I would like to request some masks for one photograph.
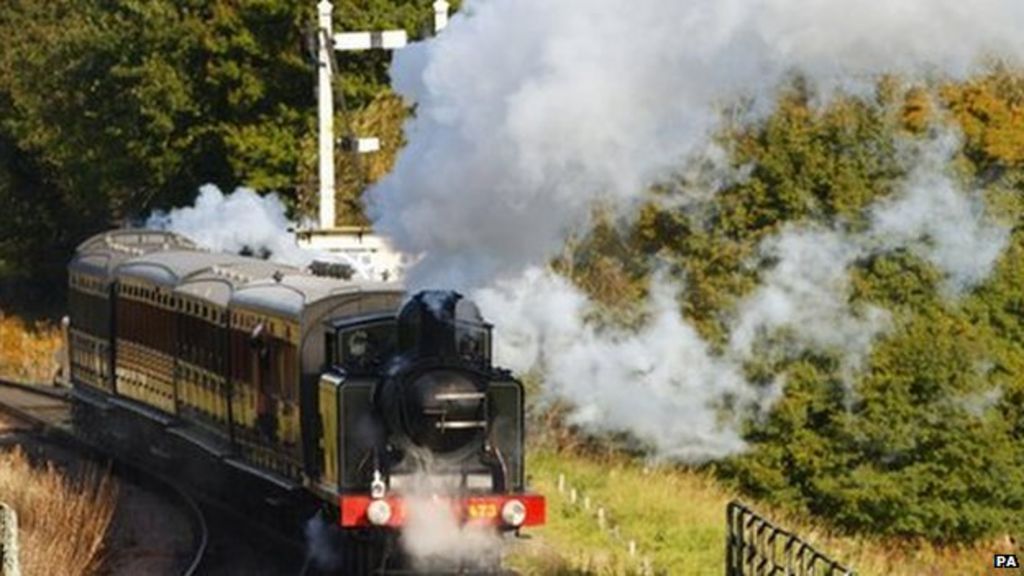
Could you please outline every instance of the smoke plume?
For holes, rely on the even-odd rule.
[[[794,0],[652,0],[627,4],[618,0],[479,0],[470,4],[437,39],[398,51],[391,71],[395,88],[418,107],[406,130],[409,141],[391,174],[369,193],[368,203],[378,231],[391,237],[401,251],[425,256],[410,278],[415,285],[477,287],[542,262],[561,247],[568,231],[585,225],[594,201],[600,199],[628,209],[648,186],[675,170],[683,160],[706,147],[709,134],[720,124],[717,109],[747,98],[753,116],[770,109],[775,89],[793,73],[803,74],[823,95],[833,90],[871,86],[878,73],[964,78],[982,58],[992,55],[1018,61],[1024,53],[1024,39],[1017,27],[1024,19],[1024,4],[1011,0],[964,3],[957,0],[866,0],[852,10],[846,2]]]
[[[595,431],[627,431],[657,449],[661,456],[692,462],[713,459],[741,450],[744,445],[738,430],[742,415],[765,410],[779,393],[782,382],[765,387],[746,382],[742,366],[765,351],[780,357],[795,356],[806,351],[834,355],[841,360],[841,374],[849,384],[869,355],[873,342],[891,326],[890,314],[877,306],[853,302],[850,272],[859,260],[894,250],[910,249],[939,270],[946,285],[955,290],[968,290],[986,277],[1007,243],[1009,230],[986,215],[980,193],[964,193],[945,169],[958,140],[945,132],[913,151],[916,167],[893,195],[868,208],[869,227],[857,232],[844,225],[792,224],[762,242],[759,251],[760,284],[739,303],[729,324],[729,339],[724,349],[714,350],[680,314],[673,295],[684,289],[657,275],[652,282],[647,325],[636,332],[597,328],[584,320],[595,308],[584,295],[564,278],[533,267],[521,276],[475,292],[475,298],[499,332],[495,354],[499,361],[516,371],[543,370],[546,395],[571,402],[574,422]],[[974,258],[961,256],[966,249]]]
[[[337,527],[324,518],[320,513],[307,520],[304,528],[306,543],[306,558],[305,562],[323,570],[337,571],[342,565],[343,559],[341,555],[342,546],[340,532]]]
[[[796,350],[840,353],[847,373],[860,367],[875,338],[889,326],[887,312],[874,306],[852,306],[848,269],[859,259],[896,250],[909,250],[935,267],[942,276],[944,291],[952,298],[971,288],[986,278],[1009,240],[1009,228],[987,216],[981,191],[963,191],[948,167],[961,142],[951,131],[941,131],[918,145],[908,146],[913,164],[908,176],[892,196],[879,201],[868,209],[869,225],[865,231],[852,232],[842,227],[790,227],[761,244],[762,258],[778,263],[763,274],[761,286],[740,305],[729,343],[739,356],[749,356],[756,337],[783,329],[795,340]]]
[[[902,193],[877,205],[872,212],[872,237],[884,250],[905,246],[940,270],[944,275],[944,290],[952,297],[976,285],[987,277],[1009,240],[1010,228],[993,222],[986,212],[986,206],[981,191],[963,192],[949,172],[949,164],[961,143],[954,133],[943,132],[916,151],[919,159],[903,186]]]
[[[1010,0],[988,0],[968,5],[954,0],[865,1],[855,7],[836,1],[776,0],[654,0],[630,4],[608,0],[479,0],[469,3],[439,38],[398,52],[392,68],[394,87],[417,107],[406,127],[408,142],[391,173],[367,193],[367,202],[377,230],[392,238],[400,250],[421,257],[409,278],[410,287],[444,286],[472,291],[496,326],[498,359],[517,370],[543,368],[547,395],[571,401],[577,421],[598,430],[628,430],[666,454],[689,461],[713,458],[741,449],[736,407],[766,408],[782,383],[758,390],[744,379],[743,366],[768,342],[785,354],[807,350],[839,354],[847,376],[864,366],[873,342],[892,322],[885,309],[851,302],[850,268],[869,255],[905,248],[942,272],[945,291],[953,297],[984,279],[1004,247],[1008,232],[988,220],[980,193],[964,193],[944,168],[958,141],[943,136],[929,143],[901,188],[868,210],[866,229],[852,229],[847,223],[791,224],[761,245],[757,262],[761,283],[734,310],[725,347],[713,349],[680,314],[673,295],[684,288],[659,279],[652,285],[648,325],[637,332],[600,330],[583,320],[594,307],[576,288],[542,268],[562,248],[568,235],[585,227],[596,201],[628,215],[653,184],[665,181],[684,166],[723,166],[711,136],[722,126],[720,112],[742,102],[743,120],[755,120],[771,110],[777,89],[798,73],[823,100],[836,91],[871,89],[879,74],[896,74],[910,79],[964,78],[989,56],[1020,63],[1024,48],[1016,23],[1024,21],[1024,5]],[[680,205],[699,204],[736,175],[722,171],[681,192]]]
[[[369,277],[356,261],[341,254],[331,254],[300,248],[294,232],[299,226],[288,218],[286,207],[276,194],[259,195],[254,190],[242,187],[226,195],[215,185],[207,184],[201,187],[193,206],[172,209],[168,212],[154,212],[144,225],[148,228],[173,231],[189,238],[210,251],[248,254],[303,268],[316,260],[342,262],[351,266],[358,276]]]
[[[743,447],[734,413],[724,410],[728,403],[750,403],[758,399],[754,389],[747,385],[737,364],[715,355],[690,324],[680,318],[673,285],[667,281],[654,283],[648,311],[651,321],[638,332],[599,330],[583,320],[593,305],[564,278],[532,268],[522,278],[476,292],[475,298],[500,332],[495,357],[517,372],[539,367],[544,371],[548,395],[572,401],[574,422],[595,431],[629,431],[658,450],[662,455],[685,460],[703,460],[729,454]]]
[[[874,338],[886,328],[888,315],[884,310],[871,306],[856,308],[850,304],[849,267],[865,253],[859,238],[841,231],[812,225],[803,227],[790,227],[763,242],[759,250],[764,259],[778,262],[762,273],[762,284],[739,305],[737,316],[730,333],[730,347],[734,355],[740,358],[752,357],[759,338],[784,331],[789,340],[782,345],[793,351],[807,350],[823,353],[839,353],[843,361],[843,369],[848,372],[859,368],[870,349]]]

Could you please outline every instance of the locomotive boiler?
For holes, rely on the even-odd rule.
[[[408,296],[400,286],[319,276],[300,269],[253,258],[203,251],[185,238],[168,232],[118,229],[82,242],[69,266],[69,351],[75,426],[83,438],[187,480],[198,492],[251,510],[286,529],[297,529],[314,516],[329,520],[342,564],[333,568],[344,574],[378,573],[415,567],[397,540],[411,513],[408,501],[423,478],[440,479],[444,491],[430,496],[443,499],[457,519],[506,533],[545,522],[545,499],[527,491],[524,470],[524,391],[512,374],[491,364],[491,327],[470,300],[449,291],[427,291]]]

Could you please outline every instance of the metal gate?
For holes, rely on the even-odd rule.
[[[727,507],[728,531],[726,553],[726,576],[854,576],[853,571],[828,558],[795,535],[775,526],[739,502],[733,500]]]

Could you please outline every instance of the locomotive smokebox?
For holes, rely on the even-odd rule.
[[[435,453],[448,454],[467,446],[474,445],[486,428],[485,393],[480,385],[469,375],[445,369],[426,370],[403,383],[399,400],[400,427],[414,444],[430,450]]]
[[[453,291],[424,291],[413,296],[403,307],[398,318],[398,356],[377,388],[376,404],[395,439],[406,448],[418,447],[439,455],[450,455],[481,446],[488,426],[487,395],[487,374],[490,364],[490,326],[484,322],[476,305]]]

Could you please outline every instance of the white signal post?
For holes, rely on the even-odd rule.
[[[329,0],[321,0],[318,4],[318,30],[317,37],[318,81],[317,91],[319,132],[318,136],[319,188],[319,227],[323,230],[334,229],[336,225],[335,197],[336,193],[336,178],[334,160],[335,147],[332,55],[329,50],[343,51],[362,51],[376,49],[393,50],[407,46],[408,38],[405,30],[393,30],[370,32],[356,32],[334,33],[332,16],[334,7]],[[344,143],[346,150],[361,153],[375,152],[381,148],[377,138],[356,138]]]
[[[333,4],[326,0],[322,0],[318,5],[318,27],[317,36],[318,58],[318,79],[317,90],[318,112],[319,209],[319,228],[324,229],[334,228],[336,224],[335,199],[335,189],[336,185],[334,159],[334,114],[332,80],[331,47],[324,41],[325,37],[330,38],[333,30]]]
[[[317,5],[318,18],[316,40],[317,58],[318,145],[319,202],[318,229],[299,231],[299,245],[330,252],[342,252],[373,265],[373,270],[383,271],[383,279],[396,278],[404,264],[404,257],[392,250],[385,239],[377,236],[360,227],[337,227],[335,199],[336,194],[335,149],[337,142],[334,129],[333,56],[332,51],[396,50],[407,45],[408,37],[405,30],[335,33],[333,26],[333,4],[328,0],[321,0]],[[340,142],[346,151],[358,153],[372,153],[380,150],[380,139],[346,136]],[[437,0],[433,5],[435,35],[448,25],[449,2]]]
[[[434,31],[435,35],[441,32],[448,24],[450,3],[445,0],[438,0],[433,3],[434,15]]]

